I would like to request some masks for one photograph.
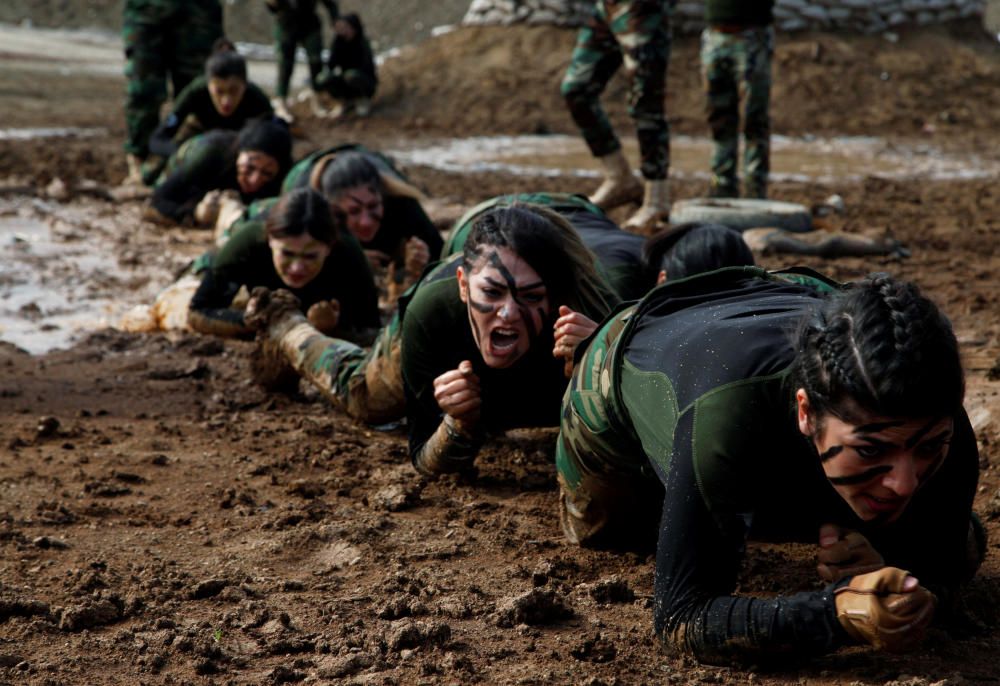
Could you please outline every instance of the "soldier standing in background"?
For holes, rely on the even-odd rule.
[[[167,97],[167,77],[171,80],[172,92],[176,95],[194,78],[200,74],[216,40],[223,35],[222,9],[218,0],[124,0],[123,39],[126,60],[125,73],[127,80],[125,111],[127,134],[125,148],[128,167],[128,182],[141,184],[142,162],[148,154],[148,140],[159,123],[160,109]]]
[[[278,115],[290,121],[289,104],[289,89],[294,68],[297,45],[302,45],[307,55],[311,86],[314,93],[317,88],[317,77],[323,68],[322,55],[322,26],[316,10],[317,0],[265,0],[268,8],[275,16],[274,35],[278,69],[276,88],[276,98],[271,103]],[[319,0],[327,9],[332,23],[339,17],[339,9],[335,0]]]
[[[701,60],[707,99],[707,117],[715,145],[711,161],[712,174],[710,195],[714,197],[740,197],[737,171],[739,151],[740,102],[744,102],[743,121],[744,148],[743,165],[744,197],[766,199],[769,168],[769,145],[770,131],[769,106],[774,35],[772,24],[774,0],[705,0],[706,27],[701,37]]]
[[[643,205],[623,226],[631,231],[648,232],[659,221],[665,221],[669,214],[668,170],[669,166],[669,128],[664,114],[666,79],[671,43],[670,17],[675,0],[596,0],[593,15],[579,33],[570,64],[561,86],[562,95],[592,154],[601,160],[605,175],[605,181],[589,199],[605,211],[643,197]],[[599,101],[600,95],[613,75],[623,63],[629,82],[628,112],[635,122],[641,157],[641,168],[645,189],[633,173],[619,141]]]

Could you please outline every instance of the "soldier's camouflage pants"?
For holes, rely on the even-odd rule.
[[[307,57],[311,88],[317,90],[317,79],[322,69],[322,35],[319,17],[314,14],[314,23],[307,25],[296,25],[287,20],[277,19],[274,28],[275,51],[277,60],[278,75],[276,85],[276,95],[283,99],[287,98],[294,69],[297,45],[302,45]]]
[[[127,80],[125,110],[127,134],[125,151],[144,159],[148,153],[148,139],[159,124],[160,109],[167,97],[167,80],[169,76],[175,97],[195,77],[201,73],[214,41],[222,35],[222,10],[218,0],[126,0],[123,17],[123,41],[126,61],[125,74]]]
[[[297,324],[275,341],[284,357],[300,375],[315,386],[338,408],[357,420],[371,424],[382,424],[398,420],[405,416],[405,401],[401,364],[401,323],[397,313],[381,331],[368,352],[351,342],[325,336],[306,322]]]
[[[637,439],[625,435],[616,427],[624,425],[614,417],[625,409],[616,406],[612,368],[621,362],[615,359],[618,339],[635,307],[627,307],[606,320],[592,338],[583,356],[578,361],[563,400],[562,415],[556,453],[556,465],[560,491],[560,518],[564,534],[570,542],[589,546],[646,547],[655,540],[663,494],[663,489],[644,456]]]
[[[671,16],[674,0],[597,0],[593,15],[579,33],[569,68],[560,87],[572,117],[579,128],[592,154],[599,158],[621,149],[621,145],[598,99],[619,66],[624,66],[629,85],[628,112],[635,122],[641,157],[641,172],[646,179],[665,179],[669,168],[669,131],[665,113],[666,77],[671,45]]]
[[[701,36],[701,59],[707,99],[707,116],[714,141],[714,150],[711,161],[712,180],[710,194],[716,197],[739,197],[737,171],[739,152],[740,105],[743,101],[743,130],[744,142],[743,165],[744,196],[752,198],[766,198],[769,169],[769,149],[770,129],[769,106],[774,35],[772,27],[753,27],[733,34],[706,27]]]

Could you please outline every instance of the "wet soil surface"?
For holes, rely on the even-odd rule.
[[[551,431],[516,432],[483,452],[477,476],[426,481],[410,468],[401,431],[380,432],[348,421],[304,384],[295,395],[268,395],[248,381],[249,344],[180,333],[140,335],[102,329],[68,349],[34,356],[7,344],[0,351],[0,683],[57,684],[503,683],[538,684],[886,684],[912,686],[998,684],[1000,644],[1000,471],[1000,314],[997,279],[1000,188],[995,179],[904,181],[873,176],[842,183],[777,182],[772,197],[811,205],[839,193],[847,211],[830,222],[847,231],[889,233],[906,242],[913,255],[905,260],[760,258],[768,267],[804,263],[846,280],[882,269],[919,282],[953,320],[968,367],[968,408],[978,433],[983,469],[976,504],[993,540],[981,572],[966,591],[962,620],[932,632],[923,651],[894,657],[859,648],[779,667],[713,668],[662,656],[652,632],[652,559],[647,555],[579,550],[563,543],[556,516]],[[872,134],[908,142],[928,140],[954,154],[997,155],[1000,62],[995,45],[943,29],[885,40],[821,35],[780,40],[776,65],[775,132],[790,135]],[[8,204],[42,222],[82,216],[90,223],[56,233],[78,243],[92,230],[119,268],[150,274],[146,281],[113,280],[103,286],[109,297],[134,298],[210,243],[206,234],[143,224],[136,201],[114,202],[104,191],[123,177],[120,80],[110,77],[0,70],[0,111],[7,127],[101,126],[106,132],[89,138],[0,140],[0,193]],[[572,131],[556,88],[572,42],[571,32],[525,29],[461,31],[438,38],[384,69],[384,91],[370,119],[334,124],[301,118],[297,152],[352,139],[379,146],[396,137]],[[407,170],[436,199],[439,216],[497,193],[530,190],[580,191],[580,178],[492,174],[464,175],[416,166]],[[738,591],[763,596],[817,587],[813,546],[753,546]],[[673,124],[680,133],[705,135],[699,116],[695,42],[681,40],[671,65]],[[673,186],[676,199],[701,194],[703,183],[685,179]],[[617,103],[611,109],[624,137],[632,134]],[[608,102],[621,102],[621,84],[614,84]]]

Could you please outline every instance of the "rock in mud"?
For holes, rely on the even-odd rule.
[[[549,589],[536,588],[521,595],[508,599],[502,603],[497,613],[497,624],[502,627],[511,627],[521,624],[538,625],[551,623],[573,616],[573,612],[555,592]]]
[[[413,616],[421,615],[426,613],[426,608],[419,600],[407,595],[397,595],[387,601],[377,612],[377,616],[382,619],[393,620]]]
[[[79,605],[72,606],[63,610],[59,624],[61,630],[73,632],[96,626],[107,625],[119,620],[122,616],[122,612],[119,606],[107,599],[87,600]]]
[[[388,633],[386,638],[389,650],[396,652],[406,649],[411,649],[426,645],[442,645],[448,642],[451,636],[451,630],[450,625],[443,623],[428,624],[423,622],[417,622],[410,620],[401,620]]]
[[[230,583],[226,580],[217,578],[203,581],[199,583],[191,590],[190,597],[193,599],[204,599],[216,596]]]
[[[39,418],[36,430],[36,438],[45,438],[50,437],[56,434],[60,427],[60,422],[56,417],[50,416],[44,416]]]
[[[596,636],[588,638],[570,650],[570,654],[578,660],[597,663],[603,663],[613,661],[617,655],[617,651],[615,645],[598,633]]]
[[[373,507],[392,512],[402,511],[410,508],[419,503],[420,499],[420,487],[410,484],[393,484],[380,489],[368,500]]]
[[[281,665],[273,669],[268,678],[268,683],[273,684],[280,684],[300,682],[306,678],[305,672]]]
[[[598,582],[590,589],[590,595],[597,602],[601,604],[624,603],[632,603],[635,599],[635,594],[625,581],[615,576]]]
[[[317,671],[317,676],[322,679],[337,679],[356,674],[374,664],[374,659],[371,655],[364,653],[358,653],[333,659],[327,665],[320,667]]]

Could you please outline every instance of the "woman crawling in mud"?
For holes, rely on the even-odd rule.
[[[191,301],[187,322],[196,331],[229,337],[249,335],[253,331],[245,325],[243,309],[232,309],[231,304],[242,286],[250,290],[256,287],[288,289],[300,302],[308,319],[320,332],[363,343],[370,342],[380,325],[376,290],[367,261],[355,239],[343,229],[343,217],[331,212],[324,197],[311,189],[297,189],[282,196],[265,220],[250,221],[228,241],[214,257]]]
[[[270,117],[274,114],[269,98],[261,88],[247,79],[247,63],[228,39],[218,40],[205,64],[205,73],[192,81],[178,94],[172,111],[152,135],[149,142],[150,158],[144,163],[142,172],[143,182],[150,186],[156,184],[166,162],[184,142],[199,134],[217,130],[239,131],[252,120]]]
[[[262,328],[262,337],[340,407],[359,420],[377,423],[407,417],[411,455],[417,469],[426,474],[467,470],[488,434],[516,427],[557,425],[559,402],[566,385],[565,366],[577,344],[590,333],[618,300],[596,270],[594,258],[564,218],[542,207],[516,206],[492,209],[478,218],[461,253],[435,267],[400,303],[399,315],[382,333],[367,356],[361,348],[317,333],[286,293],[255,293],[247,307],[247,322]]]
[[[310,187],[321,192],[333,206],[345,215],[347,228],[362,245],[379,280],[386,282],[388,305],[392,304],[397,296],[416,281],[431,258],[440,254],[443,243],[439,232],[422,207],[423,194],[383,155],[355,144],[347,144],[313,153],[296,164],[285,179],[283,189]]]
[[[231,195],[240,208],[254,200],[277,195],[284,177],[291,166],[291,136],[286,125],[278,120],[258,120],[248,123],[240,132],[216,131],[197,136],[184,144],[168,163],[163,179],[156,187],[143,218],[160,223],[211,226],[216,223],[220,202],[224,196]]]
[[[565,402],[557,453],[563,530],[571,541],[585,545],[619,545],[637,533],[649,544],[657,531],[654,615],[656,631],[669,651],[690,654],[705,662],[759,661],[781,653],[817,654],[855,643],[892,651],[914,649],[937,613],[942,615],[958,586],[974,574],[985,552],[985,533],[971,509],[978,478],[978,447],[963,406],[964,380],[956,340],[947,318],[912,285],[881,274],[848,286],[820,289],[794,284],[752,267],[722,270],[658,287],[636,305],[619,311],[603,323],[578,361]],[[746,540],[818,542],[819,575],[825,587],[782,597],[756,598],[733,595]]]

